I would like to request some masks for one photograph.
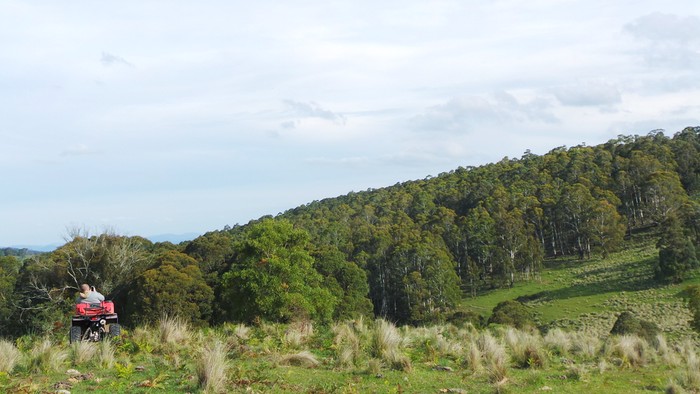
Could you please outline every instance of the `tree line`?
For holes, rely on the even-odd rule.
[[[537,278],[545,260],[557,257],[585,260],[594,255],[604,256],[624,246],[624,238],[649,228],[658,234],[659,257],[655,269],[659,281],[679,281],[698,265],[695,250],[700,240],[698,197],[700,188],[700,127],[689,127],[669,137],[657,130],[643,136],[622,136],[596,146],[558,147],[541,156],[526,152],[522,157],[476,167],[464,167],[433,177],[312,202],[279,214],[214,231],[183,244],[153,243],[141,237],[126,237],[107,232],[95,236],[77,231],[56,251],[20,261],[13,257],[0,257],[0,335],[60,329],[80,283],[91,282],[116,302],[120,316],[128,323],[155,321],[163,311],[174,312],[200,325],[234,321],[313,319],[324,321],[377,315],[400,323],[419,324],[449,318],[461,297]]]

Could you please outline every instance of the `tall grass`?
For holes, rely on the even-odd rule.
[[[165,315],[160,320],[158,325],[160,340],[162,344],[173,344],[187,342],[192,336],[189,325],[185,320],[179,317]]]
[[[546,365],[547,359],[547,354],[542,344],[541,337],[537,334],[530,333],[512,328],[509,328],[505,333],[504,338],[506,343],[511,350],[510,354],[513,362],[519,367],[524,368],[528,367],[533,368],[540,368]]]
[[[559,328],[555,328],[548,331],[543,340],[548,349],[549,349],[556,354],[564,356],[568,354],[572,347],[572,343],[571,339],[568,334],[568,333]]]
[[[12,372],[21,359],[22,355],[21,351],[10,341],[4,339],[0,339],[0,372],[3,372],[9,374]]]
[[[477,344],[484,360],[486,365],[485,366],[489,376],[489,380],[493,383],[501,382],[507,379],[509,363],[509,358],[505,348],[493,335],[487,331],[483,331],[477,340]]]
[[[361,356],[360,339],[350,323],[335,324],[332,328],[334,335],[334,339],[333,341],[339,366],[344,367],[353,367]]]
[[[282,342],[287,348],[298,349],[312,337],[314,333],[313,324],[309,321],[298,321],[290,324],[284,334]]]
[[[471,341],[468,346],[466,352],[464,360],[466,367],[470,369],[474,373],[480,372],[483,367],[482,358],[482,353],[479,346],[475,341]]]
[[[82,341],[71,344],[70,353],[72,362],[74,366],[79,366],[91,362],[94,358],[98,351],[98,347],[96,343],[92,342]]]
[[[635,335],[624,335],[611,338],[611,354],[620,357],[623,365],[637,367],[646,365],[651,356],[649,347],[646,341]]]
[[[684,388],[693,392],[697,392],[700,391],[700,360],[697,354],[694,350],[687,350],[684,355],[685,361],[684,367],[677,373],[676,381]]]
[[[115,362],[115,350],[110,339],[104,339],[99,345],[99,349],[98,351],[99,355],[99,359],[100,365],[104,368],[112,368]]]
[[[581,333],[570,333],[571,347],[571,352],[587,360],[591,360],[595,358],[601,350],[602,342],[597,336],[591,334]]]
[[[207,393],[221,393],[226,391],[226,383],[228,367],[227,356],[228,349],[224,343],[215,339],[210,343],[201,348],[199,358],[197,361],[196,368],[199,386]]]
[[[375,320],[373,343],[373,355],[385,361],[393,368],[408,371],[412,370],[412,364],[410,358],[401,352],[400,347],[403,338],[395,325],[382,319]]]
[[[61,347],[55,346],[50,339],[46,338],[39,341],[30,349],[28,357],[28,368],[31,372],[40,373],[54,372],[59,370],[60,368],[68,358],[68,352]]]

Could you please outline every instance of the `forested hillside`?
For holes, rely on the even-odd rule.
[[[700,240],[700,210],[696,201],[700,188],[700,127],[690,127],[670,137],[657,130],[643,136],[623,136],[597,146],[558,147],[541,156],[526,152],[524,156],[482,166],[461,168],[437,176],[313,202],[278,215],[211,232],[184,244],[154,243],[139,237],[126,237],[115,234],[71,234],[71,241],[49,254],[35,256],[22,262],[14,257],[0,257],[0,335],[62,330],[79,284],[88,281],[117,302],[121,319],[128,324],[158,320],[163,310],[178,314],[199,326],[223,322],[286,321],[307,317],[321,322],[363,316],[379,316],[401,323],[419,324],[452,318],[459,299],[493,288],[513,286],[516,282],[536,280],[545,260],[565,256],[580,260],[624,248],[626,239],[640,231],[653,229],[660,250],[654,268],[658,282],[680,281],[698,265],[695,250]]]

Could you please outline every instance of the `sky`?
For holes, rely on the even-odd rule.
[[[107,229],[126,235],[202,233],[284,211],[312,201],[432,176],[461,167],[489,164],[506,157],[519,158],[528,150],[540,156],[559,146],[597,145],[621,135],[642,135],[659,128],[670,136],[688,126],[700,126],[700,2],[694,0],[645,1],[513,0],[417,1],[413,0],[277,1],[64,1],[1,0],[0,5],[0,188],[0,246],[61,244],[71,229],[81,228],[92,233]]]

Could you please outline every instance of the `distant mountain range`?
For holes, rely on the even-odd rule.
[[[154,243],[165,242],[170,242],[174,244],[178,244],[182,242],[189,241],[195,239],[202,234],[197,233],[185,233],[181,234],[161,234],[144,237]],[[20,250],[25,249],[32,252],[51,252],[64,244],[48,244],[46,245],[11,245],[7,248],[17,249]]]

